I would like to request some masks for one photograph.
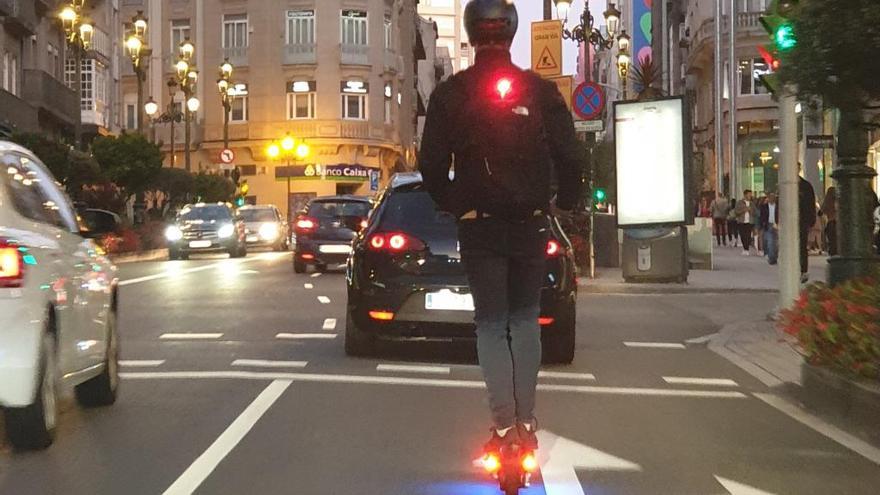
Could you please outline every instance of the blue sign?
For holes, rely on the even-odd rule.
[[[600,86],[594,82],[588,81],[579,85],[575,90],[573,96],[573,108],[576,114],[583,120],[593,120],[600,117],[605,105],[605,96]]]
[[[379,191],[379,186],[380,172],[377,170],[371,170],[370,173],[370,191]]]

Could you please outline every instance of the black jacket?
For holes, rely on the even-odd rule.
[[[761,230],[766,230],[770,227],[769,216],[769,203],[764,202],[759,209],[759,221],[758,225]],[[779,215],[780,211],[779,204],[778,201],[775,205],[774,218],[774,222],[778,227],[779,223]]]
[[[489,204],[488,184],[482,182],[478,174],[468,174],[466,168],[482,162],[483,157],[473,156],[472,147],[467,146],[468,133],[486,133],[499,132],[495,125],[476,130],[463,108],[469,97],[476,97],[483,89],[478,81],[489,79],[496,73],[510,73],[521,79],[534,94],[530,94],[531,105],[540,107],[532,110],[532,115],[541,115],[546,152],[532,158],[539,180],[521,186],[509,196],[529,197],[528,206],[544,210],[549,205],[552,195],[551,177],[554,171],[558,187],[556,205],[565,211],[575,208],[581,193],[581,166],[586,163],[585,149],[576,139],[571,114],[555,84],[531,72],[521,70],[512,63],[508,52],[504,50],[487,50],[477,53],[475,64],[465,71],[455,74],[436,88],[430,99],[419,157],[419,167],[423,176],[425,187],[441,208],[459,216],[471,210],[479,210],[496,215],[508,205]],[[456,172],[454,181],[448,175],[454,162]]]
[[[817,218],[816,196],[812,185],[802,177],[800,177],[798,186],[799,200],[799,210],[800,226],[802,231],[811,229],[816,222]]]

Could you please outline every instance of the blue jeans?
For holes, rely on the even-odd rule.
[[[478,359],[486,382],[493,422],[497,428],[511,427],[518,420],[524,422],[532,420],[534,416],[537,376],[541,361],[540,326],[538,322],[540,310],[540,294],[545,272],[545,252],[548,235],[547,219],[538,217],[521,222],[511,222],[490,217],[476,220],[462,220],[459,225],[459,234],[461,253],[474,301]]]
[[[767,257],[770,264],[775,265],[778,260],[778,252],[779,248],[778,239],[778,230],[770,225],[766,230],[763,231],[764,252]]]

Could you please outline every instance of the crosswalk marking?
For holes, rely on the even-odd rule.
[[[596,379],[594,375],[589,373],[558,372],[552,371],[545,371],[541,370],[543,371],[539,371],[538,377],[541,378],[569,379],[578,380],[589,380],[591,381]]]
[[[420,373],[443,374],[448,374],[452,371],[449,367],[443,366],[415,365],[379,364],[376,368],[377,371],[382,372],[403,372]]]
[[[626,347],[635,348],[655,348],[662,349],[686,349],[685,345],[680,343],[656,342],[633,342],[622,342]]]
[[[722,386],[738,387],[739,386],[737,382],[731,379],[711,378],[685,377],[663,376],[663,380],[668,384],[681,385],[699,385]]]
[[[337,324],[337,320],[334,318],[326,318],[323,323],[322,328],[324,330],[333,330],[335,329]]]
[[[222,337],[224,333],[165,333],[160,335],[160,339],[167,340],[185,340],[214,339],[218,339]]]
[[[335,339],[337,336],[337,334],[323,333],[278,333],[276,336],[277,339]]]
[[[317,298],[320,303],[325,304],[330,304],[331,301],[329,297],[325,296],[318,296]]]
[[[237,359],[232,362],[232,366],[256,367],[273,368],[303,368],[307,366],[308,362],[306,361],[285,361],[273,360],[251,359]]]

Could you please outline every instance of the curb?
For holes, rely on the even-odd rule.
[[[167,259],[168,255],[168,250],[165,248],[161,249],[158,249],[133,253],[129,253],[117,255],[112,255],[110,258],[114,264],[119,264],[148,261],[153,261]]]
[[[803,387],[798,390],[797,397],[807,409],[849,430],[854,434],[876,445],[880,445],[880,426],[875,419],[880,416],[880,386],[869,383],[862,383],[827,369],[803,363],[801,368],[803,379]]]
[[[632,294],[759,294],[763,293],[768,294],[778,293],[778,289],[762,288],[728,287],[704,287],[677,283],[665,284],[611,283],[593,282],[588,278],[578,278],[578,285],[581,292],[589,294],[623,295]]]

